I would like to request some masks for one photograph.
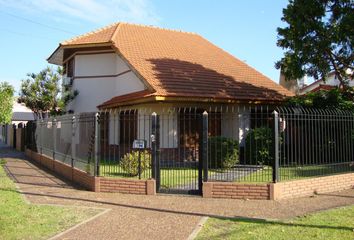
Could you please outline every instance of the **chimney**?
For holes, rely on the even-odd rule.
[[[294,80],[286,80],[284,75],[281,70],[280,72],[280,76],[279,83],[280,85],[288,90],[293,93],[296,94],[298,93],[299,89],[298,81],[296,79]]]

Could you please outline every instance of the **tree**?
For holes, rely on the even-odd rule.
[[[1,84],[0,82],[0,124],[7,124],[11,123],[12,114],[14,90],[13,86],[6,82],[2,82]]]
[[[63,69],[59,67],[56,71],[49,67],[47,67],[41,71],[37,74],[33,73],[27,74],[27,79],[22,81],[20,93],[19,102],[23,102],[29,108],[34,112],[37,118],[43,118],[49,115],[56,115],[65,113],[65,106],[78,95],[77,91],[72,92],[67,88],[61,88],[60,82],[61,82]]]
[[[336,88],[329,90],[323,90],[315,92],[310,92],[304,95],[297,96],[291,97],[286,101],[286,105],[290,106],[299,107],[311,107],[323,109],[334,109],[347,110],[354,111],[354,88],[346,88],[345,90]]]
[[[325,80],[330,72],[334,72],[343,87],[347,87],[348,79],[353,78],[354,62],[353,46],[354,38],[354,2],[351,0],[291,0],[283,12],[282,20],[288,25],[277,29],[278,33],[278,38],[277,45],[286,50],[283,58],[276,63],[276,68],[281,70],[287,80],[296,79],[300,79],[305,75],[319,79]]]

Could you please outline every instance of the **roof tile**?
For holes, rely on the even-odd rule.
[[[154,95],[166,96],[197,97],[217,98],[241,100],[279,100],[292,95],[289,91],[238,59],[196,34],[164,29],[153,27],[123,23],[117,23],[104,28],[64,42],[63,45],[89,44],[96,43],[111,42],[116,49],[154,89]]]

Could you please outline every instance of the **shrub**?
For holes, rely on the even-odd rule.
[[[261,128],[256,128],[249,131],[248,135],[246,137],[245,154],[246,164],[250,164],[271,165],[273,158],[272,154],[273,140],[272,129],[267,127],[259,127]]]
[[[125,154],[122,158],[120,164],[122,168],[125,172],[131,176],[137,176],[139,173],[139,151],[133,151],[133,152]],[[141,159],[141,173],[142,173],[147,169],[150,167],[151,157],[150,153],[148,151],[144,150],[145,151],[141,151],[140,155]]]
[[[210,137],[209,140],[209,160],[208,162],[209,168],[230,168],[236,165],[239,161],[238,142],[235,140],[229,138],[218,136],[214,137]]]

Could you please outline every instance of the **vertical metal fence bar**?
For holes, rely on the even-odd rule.
[[[39,139],[40,147],[40,153],[42,156],[43,152],[43,122],[44,122],[42,118],[39,125],[40,125],[40,135]]]
[[[94,162],[95,166],[94,171],[94,176],[100,176],[100,115],[101,114],[97,113],[95,115],[95,125],[94,123],[95,129],[95,143],[94,150],[95,148],[94,158]]]
[[[57,159],[56,158],[56,149],[57,133],[56,135],[57,127],[57,123],[56,119],[53,119],[52,122],[53,139],[53,160]],[[53,162],[53,170],[54,168],[54,160]]]
[[[74,115],[72,118],[71,126],[72,126],[71,145],[71,167],[74,167],[74,163],[76,155],[76,151],[75,136],[75,131],[76,119]]]
[[[203,181],[206,182],[208,181],[208,115],[207,111],[204,111],[202,117],[202,156],[203,174]]]
[[[274,111],[273,114],[274,124],[274,128],[273,145],[274,143],[273,152],[274,159],[273,174],[273,182],[277,182],[280,180],[279,177],[279,116],[278,112]]]
[[[159,149],[160,146],[159,141],[159,130],[160,132],[159,125],[159,117],[155,111],[151,116],[152,129],[151,136],[151,141],[152,161],[152,177],[155,179],[156,183],[156,191],[160,191],[160,178]]]

